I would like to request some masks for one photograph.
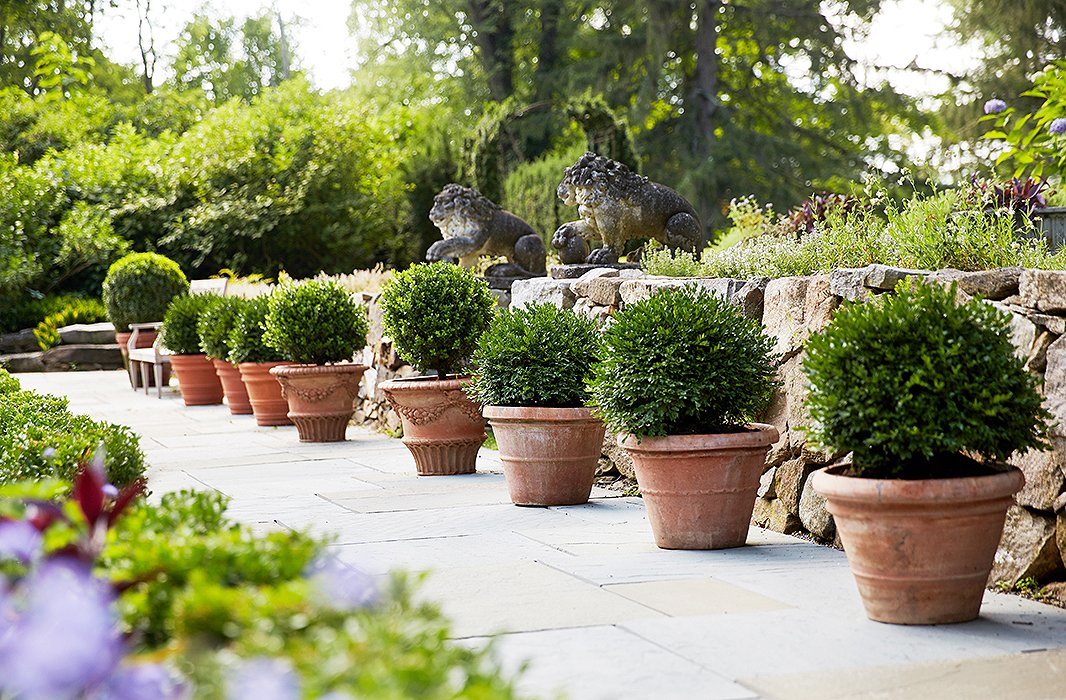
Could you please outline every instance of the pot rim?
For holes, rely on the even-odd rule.
[[[590,421],[600,423],[600,419],[594,416],[590,407],[557,407],[484,405],[483,414],[486,419],[493,420],[507,421],[546,420],[564,422]]]
[[[850,476],[839,473],[846,467],[825,467],[814,472],[812,485],[816,492],[829,499],[880,502],[888,501],[899,504],[940,503],[1006,497],[1017,493],[1025,485],[1025,476],[1019,467],[1005,464],[1006,469],[997,473],[974,476],[907,480]]]
[[[278,366],[282,366],[292,364],[286,361],[271,361],[267,362],[242,362],[237,364],[238,367],[243,369],[244,367],[255,368],[263,367],[267,371],[272,368]]]
[[[449,375],[444,379],[439,379],[434,376],[421,376],[390,379],[382,382],[378,385],[383,391],[394,392],[413,392],[459,390],[469,385],[472,381],[471,375]]]
[[[779,432],[775,426],[763,423],[747,423],[745,431],[733,433],[717,433],[686,435],[674,435],[638,438],[633,435],[619,434],[617,440],[619,446],[627,450],[649,452],[664,452],[688,450],[762,448],[768,447],[779,440]]]
[[[269,371],[272,375],[289,377],[325,374],[348,374],[363,373],[368,369],[367,365],[352,363],[342,363],[321,365],[288,363],[272,367]]]

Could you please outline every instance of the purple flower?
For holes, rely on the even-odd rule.
[[[1007,109],[1007,105],[1003,100],[996,98],[986,101],[983,108],[986,115],[991,114],[997,114],[1002,112]]]
[[[369,607],[377,602],[378,594],[377,588],[372,577],[359,569],[346,565],[334,556],[326,556],[320,558],[312,564],[307,573],[309,580],[320,596],[324,604],[339,610],[350,610]]]
[[[1049,132],[1052,134],[1061,134],[1066,133],[1066,117],[1059,117],[1052,121],[1049,127]]]
[[[122,666],[115,671],[100,690],[92,696],[93,700],[178,700],[184,697],[186,689],[169,670],[160,664],[139,663]]]
[[[115,485],[108,483],[103,486],[102,490],[105,496],[113,499],[117,497],[119,492],[119,491]]]
[[[72,697],[97,686],[109,676],[121,657],[121,642],[116,628],[110,592],[104,584],[91,576],[87,567],[73,560],[46,562],[35,572],[23,580],[9,610],[17,612],[0,621],[0,690],[16,696],[49,698],[56,697]]]
[[[244,700],[252,698],[259,700],[298,700],[300,696],[300,680],[287,660],[263,657],[258,657],[241,662],[233,671],[226,683],[226,700]]]
[[[41,533],[32,525],[28,522],[23,520],[0,521],[0,560],[7,559],[15,559],[25,565],[29,564],[40,555],[43,539]]]

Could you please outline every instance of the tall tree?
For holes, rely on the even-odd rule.
[[[39,36],[45,32],[51,32],[62,37],[75,55],[90,56],[92,45],[92,22],[95,3],[91,0],[3,0],[0,4],[0,87],[7,86],[19,87],[32,94],[36,91],[38,78],[34,74],[35,59],[32,54]]]

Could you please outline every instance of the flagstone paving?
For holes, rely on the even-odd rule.
[[[259,428],[251,416],[231,416],[224,406],[186,408],[173,388],[160,399],[132,391],[121,371],[19,375],[24,388],[69,396],[72,410],[129,426],[142,436],[153,497],[181,488],[215,489],[232,497],[231,515],[260,529],[305,528],[334,537],[333,550],[344,560],[382,577],[393,568],[430,572],[420,594],[439,603],[452,620],[457,644],[491,644],[509,669],[527,664],[519,688],[533,696],[583,698],[909,698],[1066,698],[1066,611],[995,592],[986,592],[980,620],[968,624],[906,628],[866,620],[842,552],[753,527],[746,548],[715,552],[668,552],[655,548],[640,500],[597,488],[589,505],[540,509],[515,507],[509,502],[497,454],[482,449],[475,476],[419,478],[401,441],[353,427],[340,444],[300,444],[293,427]]]

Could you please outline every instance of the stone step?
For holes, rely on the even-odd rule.
[[[35,352],[0,355],[0,364],[12,373],[31,372],[46,372],[80,370],[104,370],[119,369],[123,367],[122,357],[118,344],[113,342],[109,344],[81,344],[61,345],[44,352]]]
[[[74,324],[58,329],[62,345],[109,345],[115,343],[115,333],[114,326],[109,322],[88,324]]]
[[[4,334],[0,335],[0,355],[13,354],[30,353],[40,350],[32,329],[24,329],[17,332]]]

